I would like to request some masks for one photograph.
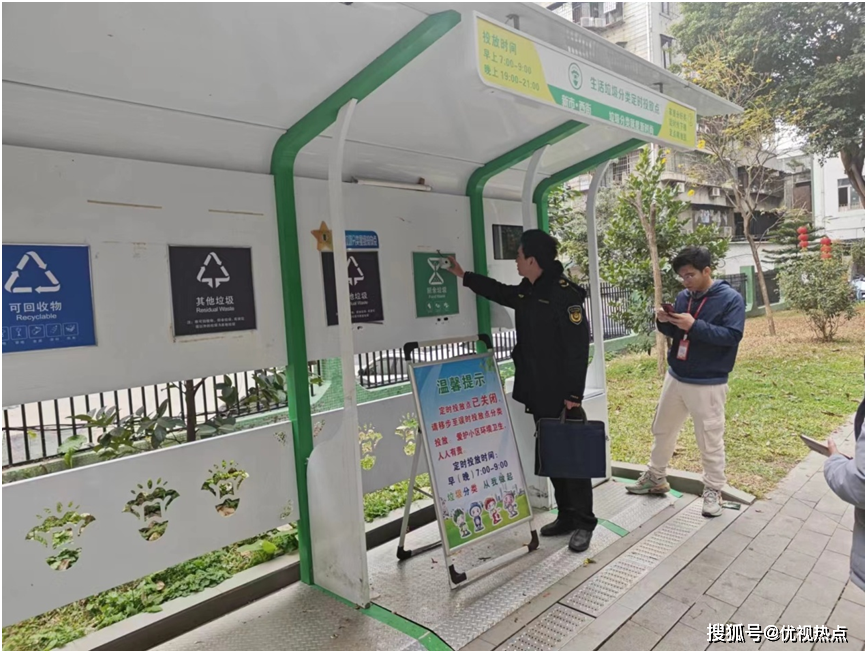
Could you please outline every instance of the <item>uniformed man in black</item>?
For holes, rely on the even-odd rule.
[[[516,260],[518,272],[524,278],[519,285],[511,286],[479,274],[464,271],[455,259],[451,259],[450,271],[462,278],[464,285],[485,298],[515,310],[517,343],[512,353],[515,369],[514,399],[523,404],[535,420],[559,417],[565,408],[573,419],[583,399],[589,356],[590,335],[584,308],[585,291],[563,276],[564,268],[557,258],[558,242],[542,230],[527,230],[522,235]],[[591,479],[552,479],[558,511],[558,520],[540,529],[543,536],[552,536],[573,532],[569,545],[576,552],[585,551],[589,546],[597,521],[594,515]],[[540,468],[537,449],[536,472]]]

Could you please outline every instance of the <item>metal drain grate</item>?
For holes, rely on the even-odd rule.
[[[591,616],[596,617],[613,603],[707,522],[701,515],[701,501],[697,500],[635,545],[621,556],[585,582],[561,601],[562,604]]]
[[[500,650],[507,651],[545,651],[558,650],[564,644],[573,638],[594,619],[577,611],[559,604],[556,604],[506,642]]]

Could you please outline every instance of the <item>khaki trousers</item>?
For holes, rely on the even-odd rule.
[[[693,418],[697,444],[700,451],[704,473],[703,480],[705,486],[718,490],[722,489],[726,483],[724,438],[725,422],[725,404],[728,391],[728,384],[707,385],[689,384],[678,381],[667,372],[652,428],[654,439],[649,468],[655,477],[664,476],[676,446],[678,435],[689,415]]]

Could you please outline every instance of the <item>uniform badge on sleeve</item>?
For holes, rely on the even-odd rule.
[[[577,325],[581,323],[583,319],[583,314],[581,306],[577,305],[573,305],[567,309],[570,321]]]

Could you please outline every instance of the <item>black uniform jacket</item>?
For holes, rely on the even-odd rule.
[[[515,366],[515,382],[513,397],[538,418],[559,416],[564,407],[564,400],[579,402],[583,400],[589,356],[590,332],[584,305],[586,296],[585,290],[562,276],[562,267],[557,265],[551,273],[544,273],[534,284],[525,279],[517,286],[507,285],[482,275],[465,272],[463,284],[485,298],[515,310],[517,341],[512,353]]]

